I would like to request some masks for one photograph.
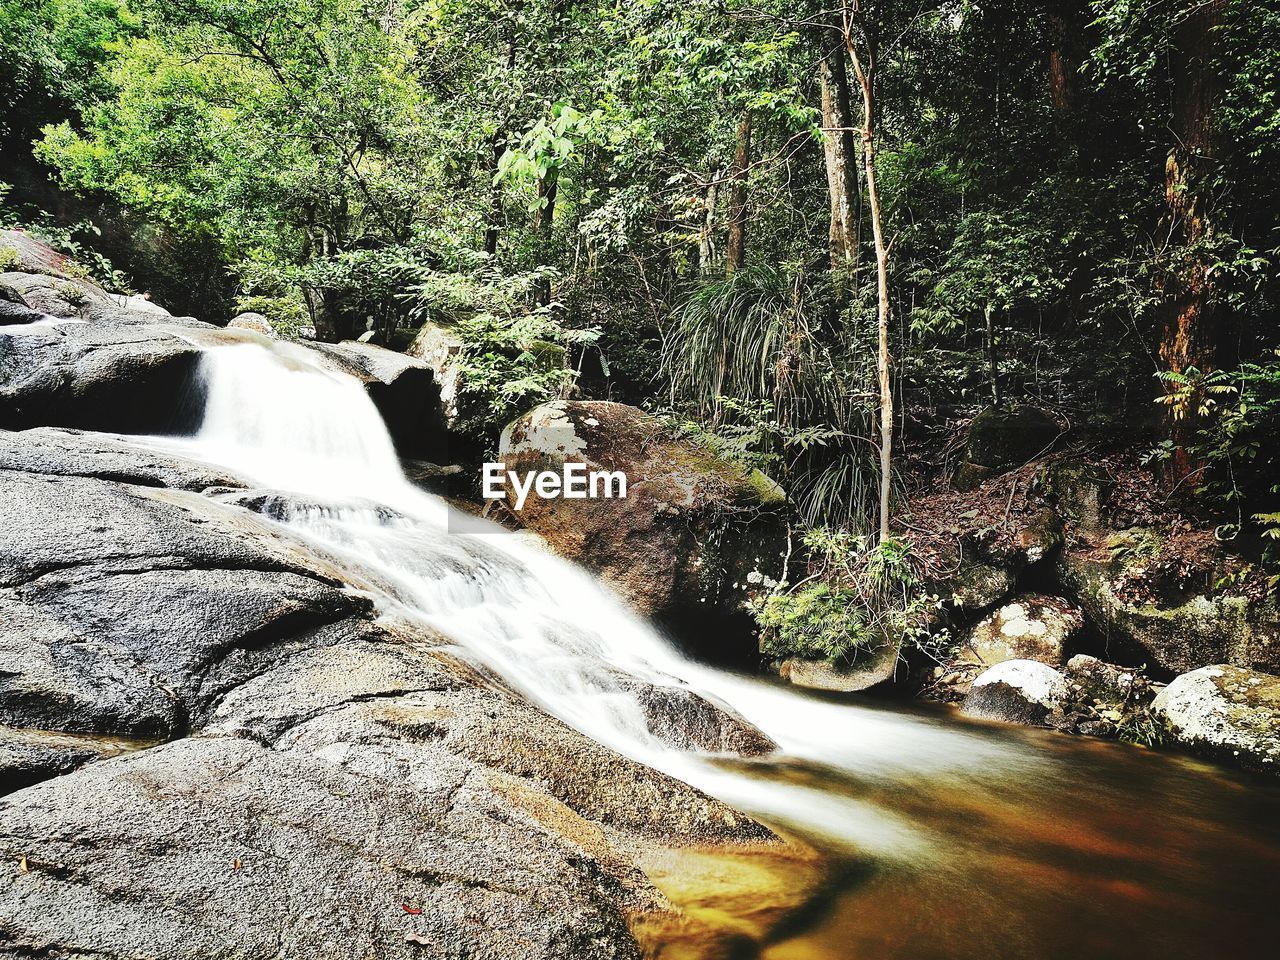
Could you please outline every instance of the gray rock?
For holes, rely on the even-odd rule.
[[[0,796],[70,772],[91,761],[112,757],[141,748],[155,745],[154,741],[128,740],[123,738],[53,732],[36,729],[0,726]]]
[[[274,326],[266,316],[255,312],[244,312],[233,318],[226,326],[230,329],[240,329],[249,330],[273,338],[277,336]]]
[[[185,492],[128,487],[103,480],[0,470],[0,527],[7,531],[0,549],[0,722],[39,728],[168,737],[182,732],[202,703],[196,696],[209,665],[239,649],[265,647],[369,609],[368,601],[346,591],[315,563],[283,546],[281,540],[248,515]]]
[[[0,431],[0,469],[48,475],[91,477],[144,486],[169,487],[200,492],[211,487],[239,487],[242,481],[216,469],[200,463],[140,448],[122,437],[54,428],[34,428],[19,432]]]
[[[1041,724],[1053,709],[1062,707],[1069,694],[1067,683],[1063,676],[1051,667],[1033,660],[1017,659],[1006,661],[991,667],[976,678],[961,707],[961,712],[970,717],[1020,724]]]
[[[0,718],[0,786],[13,790],[0,800],[0,869],[0,941],[10,954],[177,960],[197,955],[255,958],[476,957],[582,960],[641,957],[634,934],[657,919],[697,931],[700,918],[681,915],[651,884],[640,864],[659,859],[669,847],[772,849],[780,860],[804,861],[761,826],[677,781],[625,759],[553,720],[450,654],[448,644],[419,626],[370,619],[365,599],[346,588],[323,558],[303,554],[279,529],[235,506],[180,490],[123,483],[116,476],[199,487],[204,468],[141,451],[131,465],[124,440],[48,430],[0,437]],[[750,733],[710,704],[658,697],[653,714],[685,719],[685,736],[746,740]],[[816,877],[797,870],[790,897],[802,903]],[[118,737],[145,731],[182,738],[157,746]],[[110,737],[55,734],[50,730],[102,730]]]
[[[192,422],[194,407],[183,402],[198,356],[198,349],[166,325],[125,322],[103,316],[90,323],[71,320],[58,325],[0,326],[0,426],[10,429],[49,425],[160,434]],[[105,310],[118,313],[113,305]]]
[[[1219,663],[1177,676],[1154,700],[1151,709],[1177,741],[1199,752],[1273,775],[1280,774],[1280,677]]]

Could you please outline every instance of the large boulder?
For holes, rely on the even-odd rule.
[[[231,319],[227,325],[228,329],[244,329],[273,338],[277,336],[275,329],[269,319],[261,313],[253,312],[243,312]]]
[[[1026,406],[990,407],[980,412],[969,424],[966,458],[956,473],[954,480],[957,488],[964,490],[972,489],[996,474],[1022,465],[1049,452],[1064,432],[1055,419],[1037,408]]]
[[[187,391],[200,356],[196,338],[217,332],[215,327],[191,319],[122,307],[110,295],[86,281],[35,274],[8,273],[0,281],[41,316],[27,323],[0,325],[0,427],[13,429],[41,425],[52,425],[146,433],[161,433],[189,427],[198,415],[198,399]]]
[[[500,456],[505,469],[523,475],[531,471],[561,472],[566,463],[584,463],[586,471],[621,471],[627,478],[626,497],[586,499],[544,498],[531,494],[517,511],[515,491],[507,484],[507,502],[523,525],[542,536],[562,555],[591,569],[643,614],[674,624],[740,612],[756,587],[780,580],[785,544],[779,509],[785,498],[779,487],[758,471],[743,468],[698,445],[676,438],[661,422],[636,408],[612,402],[559,401],[544,404],[510,424],[501,435]]]
[[[1038,661],[1018,659],[1005,661],[990,668],[976,677],[960,711],[970,717],[1019,724],[1040,724],[1056,709],[1060,710],[1069,696],[1067,681],[1058,671]]]
[[[1198,752],[1270,774],[1280,774],[1280,677],[1219,663],[1177,676],[1155,699],[1152,709],[1174,739]]]
[[[14,955],[181,958],[197,955],[320,958],[486,956],[535,960],[636,959],[655,948],[635,938],[662,918],[727,947],[741,936],[706,917],[682,914],[654,887],[643,866],[671,846],[751,853],[765,848],[800,867],[809,861],[753,821],[671,778],[619,756],[537,710],[451,655],[448,642],[418,625],[375,618],[366,593],[275,525],[222,498],[234,481],[200,465],[134,448],[120,438],[46,430],[0,438],[0,741],[0,846],[0,942]],[[749,746],[749,729],[677,693],[654,701],[654,722],[683,717],[704,748]],[[789,880],[788,903],[803,900],[819,877],[801,868]]]
[[[65,275],[76,266],[67,256],[56,251],[50,245],[20,229],[16,230],[0,230],[0,262],[5,270]]]
[[[1078,537],[1057,559],[1059,586],[1082,606],[1116,660],[1145,664],[1167,673],[1185,672],[1210,661],[1280,673],[1280,607],[1272,596],[1252,596],[1224,587],[1227,560],[1206,530],[1173,535],[1153,528],[1131,528],[1123,531]]]

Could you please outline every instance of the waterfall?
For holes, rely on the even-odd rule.
[[[663,771],[775,825],[884,855],[916,856],[927,839],[922,827],[866,802],[751,773],[751,762],[719,763],[718,758],[676,748],[651,731],[636,685],[687,691],[731,710],[777,742],[780,753],[767,761],[823,764],[859,777],[884,778],[949,771],[965,776],[1039,763],[1030,750],[1020,752],[961,728],[813,697],[763,681],[729,674],[691,661],[585,572],[493,524],[462,516],[443,500],[420,490],[405,479],[380,413],[354,378],[326,367],[320,355],[295,345],[247,342],[208,348],[201,360],[206,413],[195,438],[177,441],[184,453],[223,467],[253,483],[291,495],[274,519],[383,589],[383,607],[427,624],[543,710],[625,756]]]

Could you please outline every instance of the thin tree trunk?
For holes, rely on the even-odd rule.
[[[989,304],[984,311],[986,346],[988,356],[990,383],[993,405],[998,408],[1002,403],[1002,398],[999,381],[999,375],[993,309]]]
[[[848,275],[857,262],[858,248],[856,150],[853,137],[853,122],[845,54],[842,44],[823,57],[819,64],[821,87],[823,127],[825,132],[824,149],[830,206],[829,250],[832,270],[841,276],[841,286],[847,286]]]
[[[1079,68],[1081,56],[1081,34],[1084,24],[1083,0],[1046,0],[1046,17],[1049,48],[1048,59],[1048,84],[1051,104],[1058,117],[1070,117],[1079,109],[1080,95]]]
[[[713,172],[711,180],[706,189],[704,201],[704,220],[701,230],[699,244],[699,268],[701,273],[705,275],[711,268],[715,255],[715,212],[718,192],[716,181],[717,174]]]
[[[1165,178],[1168,233],[1173,244],[1186,248],[1198,245],[1213,233],[1205,183],[1216,159],[1213,126],[1217,84],[1213,69],[1215,27],[1220,23],[1225,0],[1211,0],[1192,13],[1176,33],[1173,59],[1174,81],[1174,113],[1171,128],[1176,138],[1166,160]],[[1160,355],[1170,371],[1182,374],[1192,367],[1204,374],[1218,366],[1218,345],[1224,341],[1215,316],[1213,287],[1208,259],[1203,255],[1175,256],[1176,266],[1161,279],[1163,324]],[[1195,467],[1185,448],[1193,441],[1200,426],[1192,411],[1185,418],[1169,420],[1169,434],[1178,448],[1171,468],[1173,483],[1183,480]]]
[[[553,239],[553,222],[558,189],[558,168],[553,167],[537,184],[537,195],[543,202],[536,213],[534,227],[542,245],[544,255],[549,256],[550,246]],[[536,289],[536,298],[539,305],[546,306],[550,301],[550,281],[544,278],[538,281]]]
[[[863,16],[862,0],[846,0],[843,10],[843,36],[846,49],[862,93],[862,139],[865,180],[867,187],[877,265],[878,297],[878,335],[877,368],[880,397],[880,477],[879,542],[883,544],[890,539],[890,498],[892,483],[893,396],[890,374],[888,264],[888,248],[885,241],[875,162],[875,141],[876,107],[874,89],[876,50]],[[865,65],[859,55],[854,36],[855,23],[868,39]]]
[[[745,264],[745,234],[747,214],[747,182],[751,145],[751,117],[749,111],[744,111],[738,127],[737,143],[732,174],[729,207],[729,229],[726,250],[726,276],[730,277]]]
[[[496,255],[502,220],[502,211],[503,197],[501,185],[497,182],[497,172],[500,159],[505,149],[503,139],[499,134],[495,134],[490,141],[491,163],[486,169],[491,178],[490,195],[490,205],[484,237],[484,250],[491,257]]]

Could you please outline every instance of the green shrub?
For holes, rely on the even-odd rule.
[[[856,593],[820,582],[791,593],[777,593],[767,599],[756,616],[762,628],[761,652],[778,659],[793,657],[815,660],[849,659],[857,652],[869,651],[879,645],[879,636],[867,626]]]

